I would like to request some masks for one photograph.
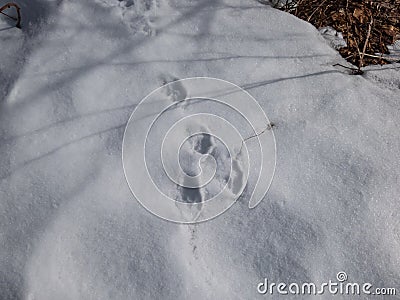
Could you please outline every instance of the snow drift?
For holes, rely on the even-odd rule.
[[[0,33],[0,79],[1,91],[0,114],[0,225],[0,294],[2,299],[250,299],[257,297],[257,284],[265,277],[277,281],[321,281],[334,278],[337,272],[345,271],[353,281],[370,282],[379,287],[396,286],[400,279],[399,164],[399,74],[398,70],[369,70],[364,77],[349,75],[331,65],[342,60],[311,25],[292,16],[251,0],[153,1],[148,0],[42,1],[21,2],[23,10],[23,31],[9,27],[2,19]],[[150,92],[167,81],[197,76],[206,76],[224,79],[239,85],[255,97],[273,122],[277,145],[277,170],[269,194],[256,209],[249,210],[247,201],[241,200],[219,218],[197,225],[178,225],[161,220],[148,213],[132,196],[126,183],[121,164],[121,146],[125,125],[135,105]]]

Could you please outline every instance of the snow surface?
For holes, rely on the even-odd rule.
[[[370,282],[379,287],[399,287],[400,277],[399,165],[400,157],[399,109],[400,81],[399,65],[368,69],[365,76],[350,76],[342,69],[331,65],[344,62],[313,26],[292,16],[252,0],[213,0],[191,1],[165,0],[126,0],[61,1],[30,0],[20,2],[23,15],[23,31],[11,27],[3,17],[0,23],[0,229],[0,299],[253,299],[257,297],[256,285],[266,277],[275,282],[327,281],[343,270],[353,282]],[[258,100],[272,122],[277,144],[277,170],[269,193],[257,208],[250,210],[244,198],[218,218],[196,225],[179,225],[162,220],[147,212],[133,197],[124,178],[121,160],[121,150],[124,127],[135,105],[146,95],[167,81],[196,76],[206,76],[224,79],[243,87]]]
[[[341,32],[337,32],[333,27],[328,26],[326,27],[319,28],[319,31],[324,38],[328,41],[331,46],[332,47],[338,50],[341,48],[348,46]]]

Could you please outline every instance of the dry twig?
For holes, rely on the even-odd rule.
[[[367,46],[371,33],[371,31],[373,23],[373,18],[371,15],[371,20],[369,24],[368,32],[366,38],[363,49],[363,51],[360,57],[359,68],[360,70],[362,66],[363,66],[365,53],[366,51]]]
[[[20,8],[17,4],[13,3],[8,3],[0,7],[0,14],[4,15],[11,19],[15,20],[18,23],[15,25],[17,28],[21,28],[21,19]],[[9,9],[12,7],[14,7],[16,10],[17,14],[17,18],[14,17],[4,12],[4,10]]]

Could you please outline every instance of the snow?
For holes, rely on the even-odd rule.
[[[347,46],[347,44],[343,37],[343,35],[341,32],[337,32],[333,27],[327,26],[328,27],[323,27],[318,29],[321,34],[329,43],[332,47],[338,50],[339,49]]]
[[[387,57],[392,61],[400,62],[400,36],[398,36],[397,39],[394,44],[388,46],[388,47],[390,54],[385,57]]]
[[[257,101],[241,88],[229,82],[214,78],[198,77],[170,82],[146,96],[135,108],[127,124],[124,135],[122,156],[125,176],[132,192],[144,207],[156,215],[170,221],[182,223],[197,223],[216,217],[229,208],[241,195],[246,187],[249,196],[249,207],[254,208],[264,197],[272,181],[276,162],[276,145],[272,130],[267,130],[267,126],[270,122]],[[183,188],[180,195],[168,196],[169,191],[177,191],[177,185]],[[186,172],[182,167],[181,160],[185,161]],[[226,170],[222,174],[216,170]]]
[[[368,69],[365,76],[351,76],[331,65],[343,61],[313,26],[290,15],[250,0],[201,1],[153,0],[120,1],[114,0],[31,1],[21,2],[23,16],[22,31],[11,27],[2,17],[0,25],[0,96],[0,248],[0,294],[2,299],[250,299],[257,297],[256,285],[266,277],[273,281],[318,282],[333,279],[339,271],[345,271],[353,282],[370,282],[379,287],[397,287],[400,281],[399,162],[399,64]],[[175,80],[199,76],[213,77],[229,81],[245,89],[258,101],[274,126],[277,148],[277,169],[271,188],[264,200],[255,209],[248,209],[248,192],[226,212],[210,221],[194,225],[180,225],[159,219],[147,211],[133,198],[124,176],[121,153],[124,129],[135,106],[149,93],[164,84]]]

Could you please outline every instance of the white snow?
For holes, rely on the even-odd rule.
[[[342,33],[337,31],[333,28],[329,26],[325,27],[323,27],[318,29],[321,34],[329,43],[332,47],[338,50],[339,49],[347,46],[347,44],[343,37]]]
[[[392,61],[400,62],[400,36],[398,36],[396,42],[395,40],[394,44],[388,46],[388,47],[390,54],[385,57],[389,58]]]
[[[292,16],[252,0],[204,0],[194,1],[162,0],[22,1],[23,30],[11,28],[3,17],[0,22],[0,289],[1,299],[254,299],[257,295],[257,284],[266,277],[273,281],[318,282],[334,279],[338,271],[345,271],[353,282],[370,282],[379,287],[399,287],[400,277],[399,165],[400,159],[399,107],[400,81],[399,64],[368,69],[365,76],[350,76],[332,64],[343,61],[313,26]],[[145,210],[133,197],[127,185],[122,168],[121,151],[124,128],[134,107],[143,97],[166,82],[196,76],[207,76],[227,80],[241,86],[257,99],[273,124],[277,145],[277,169],[271,188],[263,202],[254,209],[248,210],[247,194],[220,217],[198,225],[178,225],[157,218]]]

